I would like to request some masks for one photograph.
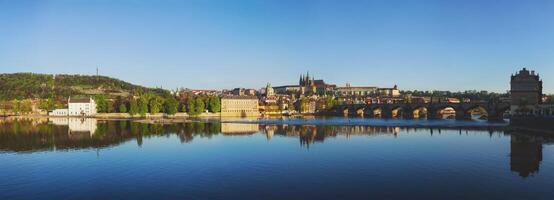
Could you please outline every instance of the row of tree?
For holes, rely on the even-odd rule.
[[[201,95],[195,96],[190,96],[185,99],[178,99],[171,95],[161,96],[150,93],[146,93],[136,98],[131,97],[127,99],[120,98],[113,100],[109,100],[103,95],[97,95],[93,97],[97,105],[97,112],[102,113],[128,113],[132,115],[139,115],[144,116],[148,113],[154,114],[157,113],[165,113],[171,115],[173,115],[180,111],[188,113],[190,115],[198,115],[207,111],[215,113],[220,111],[221,107],[220,98],[216,96],[205,96]]]

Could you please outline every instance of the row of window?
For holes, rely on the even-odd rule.
[[[236,110],[232,109],[234,110],[222,110],[221,112],[225,113],[234,112],[232,113],[239,112],[257,112],[259,111],[255,109],[245,110]]]

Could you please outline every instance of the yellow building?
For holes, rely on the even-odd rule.
[[[257,97],[253,96],[225,96],[221,98],[221,116],[250,117],[256,116],[260,116],[258,101]]]

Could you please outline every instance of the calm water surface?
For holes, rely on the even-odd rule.
[[[554,199],[554,151],[554,138],[522,132],[505,132],[503,124],[489,124],[484,122],[428,121],[384,121],[369,119],[294,120],[286,122],[273,120],[243,123],[197,122],[166,125],[155,125],[124,121],[104,121],[56,118],[58,119],[23,120],[7,119],[0,120],[0,199],[257,199],[365,199],[370,198],[389,199],[393,198],[506,199]]]

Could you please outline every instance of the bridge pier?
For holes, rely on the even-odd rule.
[[[471,114],[465,111],[466,110],[462,107],[458,108],[455,108],[456,115],[455,118],[457,120],[471,120]]]
[[[391,119],[393,117],[392,110],[393,109],[386,108],[382,108],[381,113],[381,118],[387,119]]]
[[[466,113],[462,111],[458,111],[457,109],[456,114],[456,120],[471,120],[471,115]]]
[[[492,112],[487,112],[487,120],[490,121],[504,121],[503,114],[504,113],[499,113],[495,111],[490,111]]]
[[[437,119],[441,118],[439,117],[437,111],[438,113],[438,110],[430,106],[427,109],[427,119]]]
[[[411,111],[407,109],[407,110],[402,112],[402,118],[405,119],[412,119],[414,118],[413,114],[414,115],[412,111],[411,113]]]

